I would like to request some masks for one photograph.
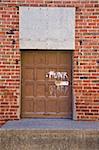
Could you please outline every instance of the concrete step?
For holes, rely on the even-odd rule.
[[[35,120],[23,120],[19,121],[9,122],[0,129],[0,150],[99,150],[99,122],[95,123],[96,122],[75,122],[71,121],[67,120],[37,120],[33,119]],[[60,128],[61,123],[63,123],[63,127],[61,126]],[[27,126],[23,125],[27,122]],[[70,127],[70,122],[71,122],[71,126]],[[74,128],[73,125],[73,124],[75,124]],[[90,127],[88,126],[90,123]],[[65,125],[68,124],[67,126]],[[77,123],[77,128],[76,126]],[[82,123],[82,128],[81,126]],[[34,121],[34,125],[33,123]],[[11,125],[12,123],[12,127]]]

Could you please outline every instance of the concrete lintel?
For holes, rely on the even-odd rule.
[[[67,8],[49,7],[20,7],[19,12],[20,16],[19,21],[20,39],[20,49],[55,49],[60,50],[62,49],[71,50],[75,49],[75,8],[73,7]]]

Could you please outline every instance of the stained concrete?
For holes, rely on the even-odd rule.
[[[20,49],[36,49],[45,50],[43,49],[60,50],[64,49],[67,50],[71,50],[75,49],[75,7],[69,7],[65,8],[61,7],[26,7],[23,6],[19,7],[19,31],[20,29],[19,35],[20,33],[19,37]]]
[[[3,126],[2,127],[0,130],[0,150],[99,150],[99,122],[91,122],[75,121],[63,119],[21,119],[23,120],[9,122]]]
[[[4,125],[3,125],[1,129],[36,129],[34,130],[39,129],[50,129],[55,130],[53,129],[57,130],[56,129],[58,130],[60,129],[62,130],[66,129],[71,130],[86,129],[99,130],[99,122],[91,121],[76,121],[69,119],[20,119],[22,120],[13,121],[9,121]]]

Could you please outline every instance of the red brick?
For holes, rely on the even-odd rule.
[[[96,62],[99,61],[99,33],[99,0],[91,1],[93,0],[84,1],[72,0],[68,1],[64,0],[54,0],[56,1],[50,0],[6,0],[1,2],[0,11],[0,15],[2,23],[0,27],[0,97],[0,124],[4,124],[6,121],[10,120],[19,119],[21,115],[17,113],[20,108],[19,102],[20,92],[20,82],[21,84],[20,77],[21,69],[20,62],[16,65],[16,60],[21,61],[19,46],[19,21],[19,6],[34,6],[40,7],[38,6],[49,7],[76,7],[76,26],[75,30],[76,32],[75,39],[75,43],[76,43],[74,52],[73,57],[73,87],[74,95],[76,98],[77,120],[99,120],[99,87],[98,80],[99,64]],[[6,33],[12,28],[17,29],[12,36]],[[13,48],[12,42],[13,38],[16,42]],[[80,78],[81,77],[88,77],[88,79]],[[82,43],[79,42],[82,41]],[[14,96],[13,94],[14,91]]]

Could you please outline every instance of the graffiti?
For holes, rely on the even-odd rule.
[[[56,78],[56,73],[53,71],[51,71],[47,73],[46,76],[47,77],[51,79],[52,78]]]
[[[49,90],[49,95],[52,96],[56,96],[56,89],[55,85],[50,85]]]
[[[68,88],[69,84],[69,80],[67,72],[60,72],[50,71],[46,74],[46,78],[51,79],[54,81],[54,84],[49,87],[49,90],[50,96],[62,95],[66,95]]]
[[[67,72],[59,72],[51,71],[47,73],[46,76],[46,77],[51,79],[52,77],[52,79],[63,80],[68,80],[68,77]]]
[[[68,86],[69,84],[69,82],[67,81],[57,81],[56,79],[55,84],[57,86]]]

